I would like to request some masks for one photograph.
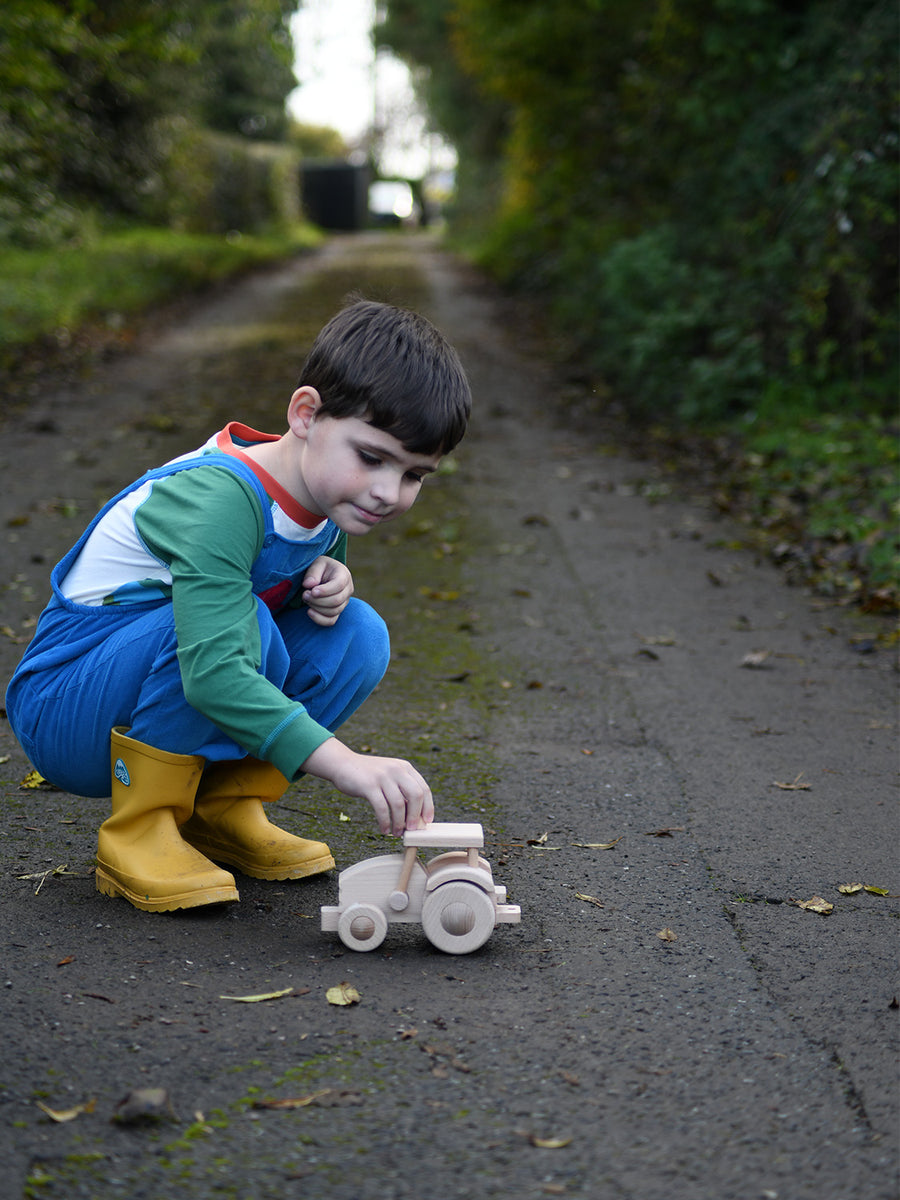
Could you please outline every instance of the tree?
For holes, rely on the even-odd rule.
[[[297,0],[219,0],[202,6],[205,14],[200,40],[200,67],[204,80],[204,94],[201,112],[202,121],[210,128],[268,140],[281,140],[288,132],[284,101],[297,82],[292,69],[293,52],[288,22]]]
[[[541,291],[582,354],[638,406],[698,417],[750,407],[775,384],[872,403],[895,403],[897,360],[895,325],[897,282],[897,10],[886,0],[462,0],[389,0],[382,38],[422,65],[424,97],[460,152],[462,187],[480,177],[470,160],[501,177],[499,190],[480,194],[485,258],[503,278]],[[471,132],[484,127],[497,131],[485,147]]]
[[[108,0],[6,0],[0,8],[0,148],[5,166],[0,170],[0,237],[22,241],[52,240],[76,229],[79,210],[88,209],[140,217],[169,148],[168,127],[176,120],[272,140],[286,134],[285,99],[295,84],[287,20],[294,0]]]

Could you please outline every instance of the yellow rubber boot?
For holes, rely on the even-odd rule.
[[[167,911],[240,899],[233,876],[212,863],[183,839],[178,827],[190,817],[204,759],[165,752],[128,737],[121,727],[111,731],[112,791],[112,815],[100,826],[95,877],[98,890],[109,896],[122,896],[138,908],[147,911]]]
[[[270,763],[248,757],[241,760],[216,763],[207,766],[198,789],[192,817],[182,829],[182,835],[190,844],[216,862],[225,862],[252,877],[271,880],[297,879],[329,870],[336,864],[326,843],[307,840],[282,830],[270,823],[263,809],[263,802],[278,800],[289,785],[287,778]]]

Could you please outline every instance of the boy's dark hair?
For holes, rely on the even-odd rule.
[[[408,452],[422,454],[446,454],[459,442],[465,431],[471,407],[471,395],[465,372],[454,349],[427,319],[411,311],[362,299],[351,302],[325,325],[317,337],[301,372],[299,385],[315,387],[322,400],[320,415],[341,418],[358,417],[397,438]]]

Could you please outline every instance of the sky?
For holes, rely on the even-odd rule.
[[[381,163],[382,172],[415,178],[423,175],[431,167],[452,167],[453,153],[439,139],[429,135],[414,96],[407,67],[392,56],[381,52],[376,58],[371,37],[375,0],[304,0],[291,22],[295,51],[295,71],[301,83],[288,100],[289,110],[299,121],[336,128],[350,144],[359,141],[375,121],[376,115],[386,123],[387,131]]]

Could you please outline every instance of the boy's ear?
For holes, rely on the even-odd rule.
[[[322,404],[321,396],[315,388],[308,386],[301,386],[293,394],[289,403],[288,414],[288,423],[291,430],[298,437],[305,438],[311,424]]]

